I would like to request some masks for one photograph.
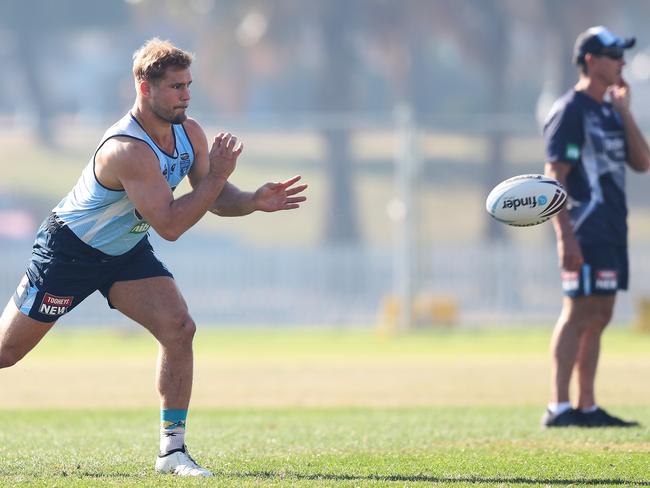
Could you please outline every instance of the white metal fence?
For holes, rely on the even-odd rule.
[[[396,292],[392,250],[370,250],[356,247],[267,250],[236,247],[221,250],[208,240],[184,239],[175,243],[167,243],[153,237],[158,254],[174,274],[196,320],[203,324],[308,325],[374,325],[380,318],[383,300]],[[434,295],[453,297],[459,308],[461,323],[479,325],[522,325],[530,322],[551,324],[559,311],[562,296],[553,246],[534,248],[514,244],[490,246],[469,244],[465,246],[437,246],[420,259],[418,270],[419,290]],[[632,249],[632,280],[630,292],[620,294],[615,321],[624,322],[634,319],[636,302],[641,297],[650,295],[650,261],[650,247]],[[0,273],[0,296],[8,298],[13,292],[29,258],[29,243],[3,245],[3,258]],[[109,310],[101,294],[96,293],[61,321],[67,324],[125,324],[119,313]]]

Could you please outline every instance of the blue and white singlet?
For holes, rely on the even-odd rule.
[[[158,147],[131,113],[127,113],[124,117],[106,131],[92,158],[84,169],[76,185],[70,192],[53,210],[57,216],[77,237],[90,246],[110,255],[116,256],[123,254],[133,248],[146,234],[150,227],[137,211],[124,190],[115,190],[105,187],[97,180],[94,170],[95,157],[100,148],[110,139],[116,137],[127,137],[143,141],[153,150],[159,161],[161,172],[173,190],[189,172],[194,162],[194,151],[183,124],[171,125],[175,141],[174,154],[169,154]]]

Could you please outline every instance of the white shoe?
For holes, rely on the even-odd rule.
[[[155,467],[155,471],[161,473],[168,473],[180,476],[195,476],[212,477],[213,473],[197,464],[188,453],[185,444],[182,449],[173,450],[165,454],[159,454],[156,460]]]

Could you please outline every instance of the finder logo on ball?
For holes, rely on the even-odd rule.
[[[539,224],[548,220],[562,209],[567,199],[567,192],[557,180],[538,174],[530,175],[520,175],[507,179],[495,187],[488,196],[486,202],[486,208],[489,214],[498,221],[514,226],[530,226]]]

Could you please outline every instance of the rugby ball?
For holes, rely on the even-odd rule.
[[[562,209],[567,199],[567,193],[563,186],[555,179],[539,174],[529,174],[511,177],[498,185],[489,193],[486,202],[486,209],[491,216],[499,221],[512,226],[532,226],[545,222]]]

